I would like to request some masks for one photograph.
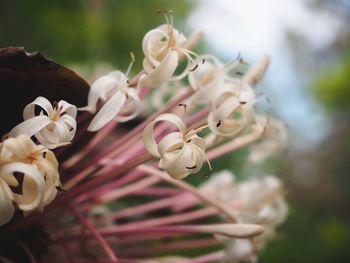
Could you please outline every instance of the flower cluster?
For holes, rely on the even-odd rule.
[[[41,211],[49,204],[44,214],[33,214],[27,218],[17,217],[10,224],[10,233],[15,233],[38,222],[44,226],[45,235],[50,241],[43,259],[52,262],[74,261],[74,259],[96,259],[105,256],[112,262],[218,262],[222,260],[254,260],[257,254],[274,235],[275,228],[284,221],[287,213],[282,184],[277,178],[270,176],[235,184],[233,174],[227,173],[214,175],[198,188],[182,180],[189,175],[201,176],[203,166],[208,165],[206,176],[213,171],[211,164],[218,158],[241,148],[250,146],[250,162],[260,162],[278,152],[286,145],[286,129],[281,122],[258,111],[255,105],[259,97],[254,88],[262,78],[269,64],[269,57],[265,56],[251,67],[240,56],[229,63],[224,63],[211,54],[198,55],[191,50],[198,41],[201,34],[197,33],[188,38],[175,27],[170,12],[164,12],[167,23],[149,31],[144,37],[141,47],[144,53],[143,70],[132,78],[128,78],[136,58],[131,54],[132,61],[126,73],[116,70],[100,77],[92,83],[85,106],[79,108],[63,100],[52,103],[41,95],[23,109],[24,121],[13,128],[4,138],[0,145],[0,226],[9,222],[17,209],[27,214],[34,211]],[[111,142],[117,123],[126,122],[138,116],[147,105],[147,97],[158,97],[157,105],[161,106],[132,129]],[[180,252],[190,248],[210,248],[210,253],[187,258]],[[166,93],[172,95],[168,101],[162,101],[163,93],[172,85],[180,89]],[[30,254],[30,244],[25,244],[26,252]],[[184,69],[178,73],[181,63]],[[70,144],[74,147],[61,147]],[[56,196],[60,189],[63,193]]]

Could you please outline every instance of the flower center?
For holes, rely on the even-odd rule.
[[[53,111],[51,112],[49,117],[51,121],[56,122],[64,115],[68,112],[65,111],[62,111],[63,105],[62,105],[59,107],[57,102],[54,102],[53,105]]]

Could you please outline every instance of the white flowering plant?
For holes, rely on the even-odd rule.
[[[267,55],[251,67],[240,56],[227,64],[210,54],[197,54],[192,50],[200,40],[201,34],[197,32],[188,38],[175,27],[170,11],[162,11],[166,19],[166,23],[146,33],[142,42],[143,58],[143,70],[131,77],[132,65],[137,62],[132,52],[130,65],[126,72],[115,70],[96,79],[90,86],[74,72],[42,57],[39,53],[30,54],[19,48],[0,49],[0,81],[9,86],[36,96],[23,105],[23,120],[10,127],[6,127],[0,145],[0,241],[8,239],[23,252],[26,260],[46,262],[171,262],[238,262],[242,260],[255,262],[259,252],[274,235],[277,227],[285,220],[288,211],[284,196],[284,188],[278,178],[271,175],[236,183],[232,172],[213,171],[211,164],[218,158],[244,147],[250,149],[249,159],[253,162],[262,162],[283,149],[287,140],[286,128],[281,122],[258,109],[255,105],[259,98],[255,89],[268,67],[270,59]],[[197,188],[182,179],[199,172],[203,166],[208,166],[210,173],[205,183]],[[127,122],[139,116],[145,118],[130,130],[118,132],[121,123]],[[157,110],[146,115],[144,111],[151,96],[156,98]],[[0,259],[11,262],[13,254],[0,250]],[[244,64],[249,69],[243,74],[237,74],[236,69]],[[35,240],[28,242],[28,231],[34,231]],[[39,239],[45,242],[44,249],[38,250]],[[165,102],[160,94],[170,95],[170,99]],[[50,98],[44,97],[51,85]],[[69,91],[63,97],[62,89]]]

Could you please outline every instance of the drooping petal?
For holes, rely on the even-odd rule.
[[[89,92],[88,99],[88,105],[84,107],[78,108],[78,110],[83,111],[88,111],[92,113],[95,113],[98,100],[103,97],[107,100],[106,95],[112,91],[114,89],[120,84],[119,76],[116,76],[121,72],[115,71],[101,77],[98,79],[93,83]]]
[[[119,112],[124,104],[126,100],[125,96],[122,92],[118,91],[103,105],[103,106],[100,110],[95,116],[88,128],[88,131],[96,131],[100,129],[104,126],[116,116]]]
[[[136,89],[132,88],[128,88],[127,92],[128,98],[125,102],[123,106],[117,116],[113,118],[115,121],[120,122],[125,122],[135,118],[140,112],[141,110],[141,103]]]

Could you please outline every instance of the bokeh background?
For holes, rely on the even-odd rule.
[[[350,178],[350,28],[350,0],[221,0],[171,1],[151,0],[147,1],[125,0],[44,1],[38,0],[22,1],[0,0],[0,46],[23,46],[28,51],[41,51],[45,56],[74,69],[86,78],[92,80],[97,73],[112,69],[126,70],[130,60],[128,52],[133,51],[137,59],[134,73],[142,67],[141,40],[147,31],[164,22],[163,17],[155,13],[160,9],[173,9],[176,26],[188,34],[195,30],[201,30],[206,34],[197,52],[212,52],[225,61],[230,61],[240,53],[248,62],[256,61],[265,53],[271,54],[272,62],[265,78],[258,88],[268,100],[260,106],[270,114],[283,120],[289,128],[290,138],[288,149],[281,154],[260,165],[248,163],[245,159],[247,152],[243,150],[217,163],[216,169],[225,166],[233,170],[239,179],[261,174],[276,174],[284,181],[290,209],[288,220],[279,229],[278,236],[262,253],[259,262],[319,262],[350,262]],[[1,87],[5,96],[5,87]]]

